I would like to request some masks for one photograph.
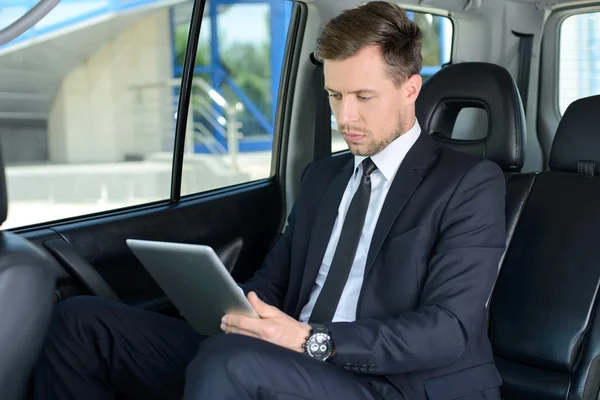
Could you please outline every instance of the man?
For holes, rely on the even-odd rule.
[[[352,155],[316,161],[307,167],[285,233],[252,280],[241,285],[261,319],[253,319],[235,315],[223,316],[222,330],[228,333],[203,339],[186,322],[89,297],[74,298],[59,306],[34,376],[36,399],[114,399],[116,392],[137,399],[284,399],[499,399],[500,378],[495,366],[485,327],[486,302],[492,288],[505,241],[504,205],[505,183],[497,165],[440,147],[420,128],[415,116],[415,102],[421,86],[421,32],[399,7],[389,3],[375,1],[344,12],[326,24],[316,54],[324,63],[325,83],[333,112]]]

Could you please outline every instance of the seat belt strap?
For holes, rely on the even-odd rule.
[[[313,87],[316,89],[315,108],[314,135],[314,158],[315,160],[331,156],[331,142],[332,138],[331,123],[331,111],[329,103],[324,91],[324,81],[323,64],[315,58],[314,54],[311,53],[311,61],[315,66],[314,83]]]
[[[518,69],[517,84],[521,97],[525,113],[527,113],[527,108],[528,92],[530,76],[531,63],[533,44],[533,34],[528,34],[511,31],[515,36],[519,38],[519,64]]]

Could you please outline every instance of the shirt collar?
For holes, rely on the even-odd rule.
[[[394,140],[380,152],[372,156],[371,159],[388,182],[392,181],[399,167],[410,149],[414,144],[418,138],[421,132],[420,126],[417,120],[415,118],[415,123],[411,129]],[[368,157],[362,156],[355,156],[355,171],[362,162],[362,161]]]

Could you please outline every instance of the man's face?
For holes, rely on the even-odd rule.
[[[363,49],[354,56],[344,60],[324,60],[325,88],[329,94],[331,108],[336,118],[339,130],[354,155],[371,156],[379,152],[395,139],[414,125],[414,103],[420,89],[421,78],[416,74],[397,87],[386,71],[385,64],[377,47],[371,46]]]

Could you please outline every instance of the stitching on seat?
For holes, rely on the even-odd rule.
[[[518,163],[523,162],[524,152],[522,149],[522,145],[520,142],[521,135],[523,134],[523,128],[518,122],[519,119],[518,116],[520,114],[520,110],[518,106],[520,98],[518,94],[518,91],[515,85],[513,85],[513,109],[514,113],[513,113],[515,125],[517,127],[518,131],[515,138],[517,149],[517,159]],[[523,105],[524,108],[527,105]]]

